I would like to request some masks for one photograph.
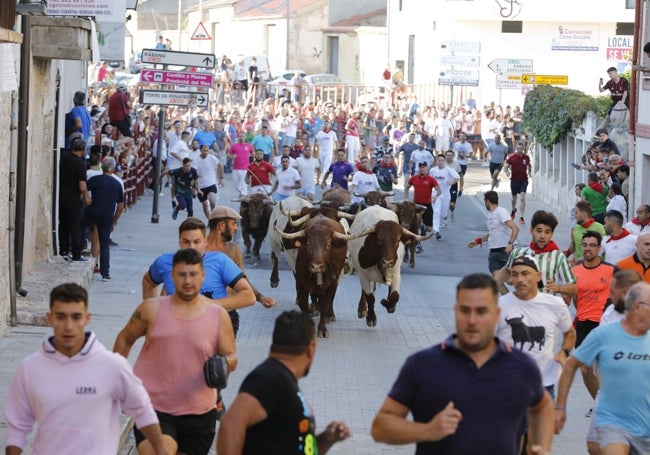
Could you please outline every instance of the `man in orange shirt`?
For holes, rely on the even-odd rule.
[[[599,255],[602,239],[600,233],[593,231],[586,231],[582,237],[583,262],[572,269],[576,279],[576,289],[577,293],[575,297],[576,313],[574,324],[576,328],[576,348],[580,345],[589,333],[599,325],[601,316],[605,308],[609,295],[612,276],[617,269],[614,265],[601,261]],[[597,378],[590,367],[581,367],[584,383],[592,397],[595,398],[599,386]]]
[[[644,282],[650,283],[650,232],[648,233],[643,233],[638,236],[636,246],[636,253],[622,260],[617,263],[618,267],[622,269],[629,269],[637,271],[641,276]]]

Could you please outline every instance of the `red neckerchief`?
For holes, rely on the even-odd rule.
[[[367,169],[359,162],[357,162],[356,165],[357,170],[364,173],[368,174],[372,174],[372,171]]]
[[[649,224],[650,224],[650,218],[649,218],[643,222],[639,221],[637,217],[635,217],[632,221],[633,224],[640,226],[645,226]]]
[[[557,244],[553,241],[549,241],[549,242],[543,249],[539,249],[532,241],[529,246],[532,251],[536,254],[547,253],[552,251],[559,250],[559,248]]]
[[[590,218],[580,225],[587,230],[595,221],[594,217]]]
[[[604,187],[601,183],[597,182],[592,182],[588,184],[589,188],[601,194],[603,193]]]
[[[391,168],[393,167],[393,163],[392,162],[386,163],[382,160],[380,162],[381,167],[387,168]]]
[[[630,232],[623,228],[622,233],[616,236],[613,235],[605,242],[608,243],[612,241],[619,240],[631,234],[630,233]]]

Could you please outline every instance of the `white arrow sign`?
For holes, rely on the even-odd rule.
[[[440,64],[449,66],[454,67],[469,67],[476,68],[480,66],[480,56],[458,55],[441,55],[440,60]]]
[[[169,91],[147,90],[140,90],[140,104],[172,105],[200,107],[208,107],[208,94],[199,92],[179,92]]]
[[[182,52],[164,50],[150,49],[143,49],[141,55],[141,61],[145,63],[200,67],[214,68],[216,63],[215,55],[213,54]]]
[[[480,42],[449,41],[442,41],[440,45],[442,53],[446,53],[457,52],[471,54],[480,54]]]
[[[533,73],[533,59],[496,59],[488,64],[488,68],[489,68],[496,73],[511,74]]]

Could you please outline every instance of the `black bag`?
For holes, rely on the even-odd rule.
[[[207,359],[204,365],[204,375],[206,383],[209,387],[221,390],[222,389],[226,388],[229,372],[226,357],[216,354]]]

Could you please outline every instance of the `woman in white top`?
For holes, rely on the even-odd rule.
[[[605,211],[615,210],[619,211],[623,215],[624,221],[627,221],[627,203],[622,193],[621,185],[618,183],[613,183],[609,188],[609,192],[608,197],[609,201]]]

